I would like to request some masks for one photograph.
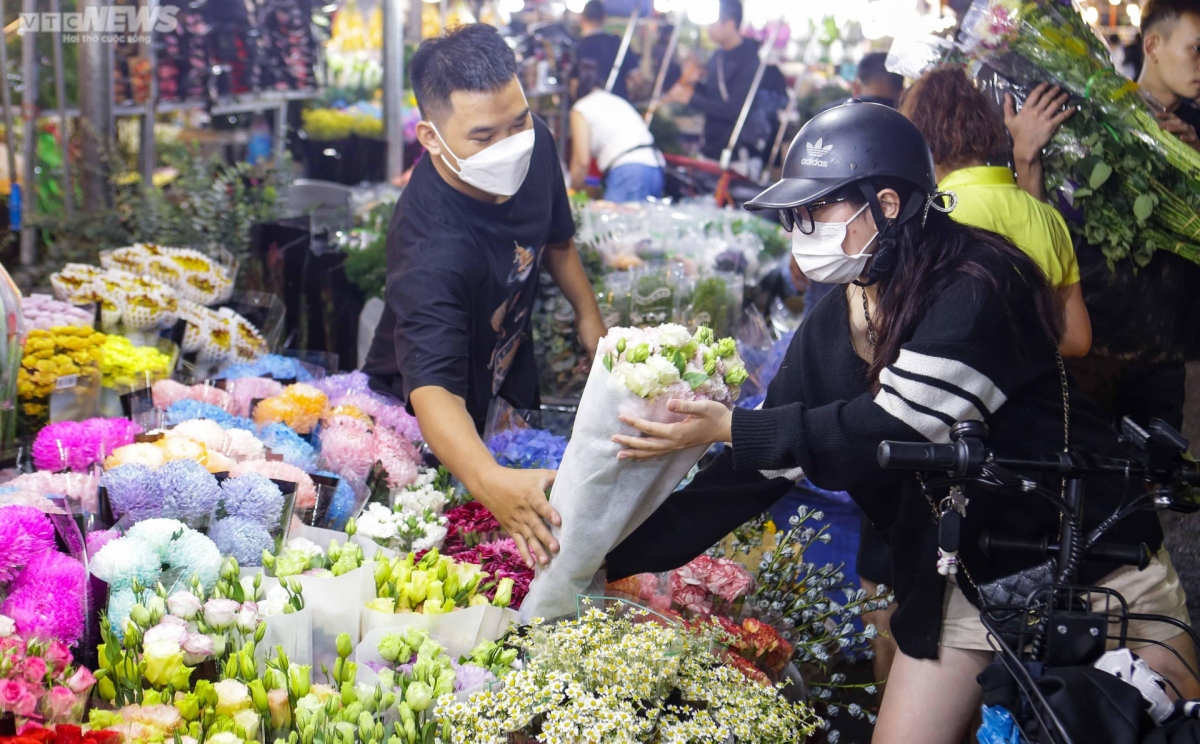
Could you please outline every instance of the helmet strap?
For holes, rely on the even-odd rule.
[[[870,209],[877,228],[878,235],[876,241],[877,247],[873,255],[866,282],[853,281],[856,286],[865,287],[874,284],[891,271],[894,260],[895,235],[896,221],[885,216],[875,190],[870,181],[864,180],[857,184]]]

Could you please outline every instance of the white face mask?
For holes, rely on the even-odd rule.
[[[866,204],[846,222],[835,223],[815,222],[811,235],[802,233],[798,225],[793,227],[791,234],[792,253],[801,271],[813,281],[835,284],[847,284],[857,279],[865,272],[867,263],[872,256],[866,250],[878,235],[877,231],[858,255],[847,255],[844,251],[842,245],[846,238],[848,225],[860,216],[867,207]]]
[[[463,182],[490,194],[507,197],[513,196],[520,188],[528,173],[535,142],[535,132],[533,127],[504,139],[465,159],[460,158],[452,152],[434,125],[430,122],[445,151],[441,156],[443,161]],[[448,152],[458,165],[457,169],[444,154]]]

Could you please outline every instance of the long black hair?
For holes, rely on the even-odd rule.
[[[1056,346],[1062,335],[1065,321],[1062,300],[1049,283],[1043,270],[1026,254],[1001,235],[961,224],[936,209],[930,209],[925,220],[920,213],[898,226],[892,226],[882,237],[890,238],[891,270],[878,281],[876,308],[870,320],[877,338],[868,378],[877,389],[880,372],[897,360],[902,345],[910,340],[916,328],[934,301],[962,273],[988,285],[1006,303],[1012,331],[1016,334],[1014,301],[1032,301],[1039,331]],[[845,190],[842,196],[856,207],[865,204],[862,194],[855,188]],[[903,188],[898,189],[903,199],[925,199],[923,191]],[[1030,347],[1035,339],[1018,338],[1019,346]],[[895,188],[896,184],[882,182],[872,184],[880,189]]]

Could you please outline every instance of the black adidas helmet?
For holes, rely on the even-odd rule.
[[[851,99],[814,117],[803,126],[793,141],[784,164],[781,180],[747,203],[744,208],[751,210],[779,210],[781,223],[790,231],[796,223],[796,208],[817,202],[847,187],[857,184],[881,232],[871,274],[873,281],[890,269],[889,245],[896,226],[927,210],[938,190],[932,154],[924,137],[911,121],[888,106]],[[895,220],[884,219],[872,181],[904,182],[914,189]]]
[[[784,164],[781,180],[747,203],[746,208],[751,210],[788,209],[815,202],[844,187],[865,179],[880,178],[902,179],[931,195],[937,190],[932,154],[923,136],[911,121],[890,107],[853,99],[817,115],[804,125],[793,141]]]

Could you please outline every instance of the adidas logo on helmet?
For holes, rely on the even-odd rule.
[[[818,138],[815,144],[810,142],[805,142],[806,150],[809,156],[801,160],[801,165],[806,165],[820,167],[827,167],[828,163],[825,159],[831,152],[834,146],[832,144],[824,145],[822,138]]]

